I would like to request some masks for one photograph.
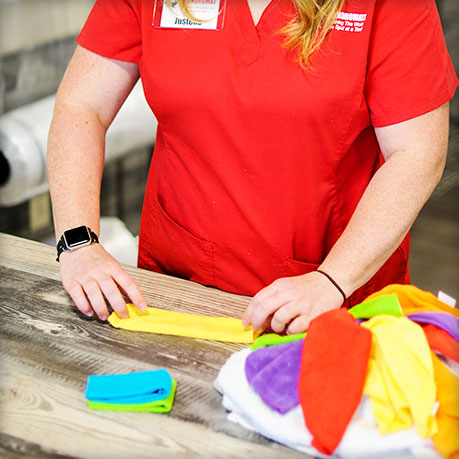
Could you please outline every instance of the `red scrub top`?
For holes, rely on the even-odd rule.
[[[272,0],[255,28],[246,0],[228,0],[223,30],[164,29],[152,27],[154,0],[97,0],[78,41],[83,47],[106,57],[138,63],[146,97],[159,123],[143,208],[140,235],[139,267],[178,276],[240,294],[252,295],[279,277],[299,275],[316,269],[341,235],[370,180],[383,161],[373,128],[398,123],[436,109],[452,97],[458,82],[445,46],[435,0],[348,0],[325,44],[312,58],[313,69],[301,69],[293,53],[282,45],[284,40],[279,31],[295,10],[290,0]],[[347,305],[356,303],[389,283],[409,283],[407,264],[408,244],[407,238],[372,279],[350,297]]]

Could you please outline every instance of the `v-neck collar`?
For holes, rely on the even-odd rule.
[[[256,29],[260,26],[261,29],[265,20],[266,15],[269,17],[269,12],[272,8],[274,3],[276,3],[276,0],[271,0],[265,8],[262,13],[259,19],[257,24],[255,24],[249,5],[248,0],[240,0],[238,2],[241,7],[241,9],[245,9],[244,17],[247,17],[248,22],[251,22],[252,27]]]
[[[290,3],[285,0],[271,0],[264,10],[256,26],[255,24],[247,0],[228,0],[227,5],[233,17],[239,28],[241,34],[240,51],[239,56],[244,64],[249,65],[256,61],[259,55],[261,40],[270,33],[274,26],[278,22],[280,11],[279,11],[281,3]]]

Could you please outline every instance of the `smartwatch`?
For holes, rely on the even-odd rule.
[[[65,251],[72,250],[95,243],[99,243],[98,237],[89,227],[85,226],[81,226],[64,231],[57,244],[57,256],[56,261],[60,262],[59,261],[60,254]]]

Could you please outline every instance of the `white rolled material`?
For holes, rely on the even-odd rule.
[[[51,96],[34,103],[9,112],[0,117],[0,153],[5,159],[9,169],[6,181],[0,185],[0,206],[10,206],[22,203],[33,197],[46,191],[48,187],[46,168],[47,139],[54,108],[55,96]],[[133,90],[120,110],[107,133],[105,159],[106,163],[121,157],[135,149],[147,147],[155,142],[157,122],[146,102],[141,85],[139,82]]]
[[[101,217],[100,224],[100,233],[99,240],[105,249],[110,254],[121,263],[132,266],[137,266],[138,246],[138,241],[123,222],[116,217]]]

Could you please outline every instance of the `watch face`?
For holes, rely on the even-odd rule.
[[[63,235],[67,246],[69,249],[77,247],[81,245],[87,244],[91,242],[91,238],[87,226],[81,226],[76,228],[65,231]]]

